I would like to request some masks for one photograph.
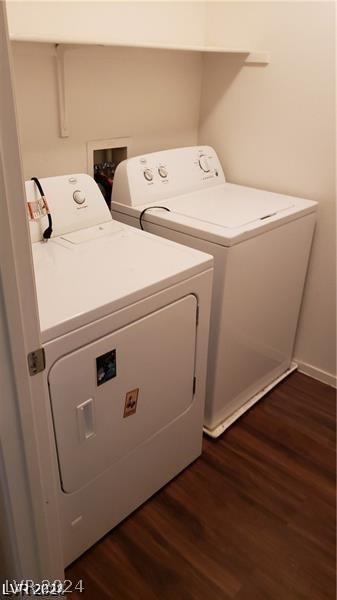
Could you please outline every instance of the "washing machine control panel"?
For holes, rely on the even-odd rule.
[[[163,200],[167,198],[214,186],[223,183],[225,179],[220,162],[214,149],[208,146],[191,147],[166,150],[131,158],[118,165],[114,179],[113,202],[135,206]]]

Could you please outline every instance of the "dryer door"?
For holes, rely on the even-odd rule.
[[[196,335],[196,316],[197,302],[195,296],[189,295],[104,337],[59,359],[50,370],[49,379],[51,401],[62,488],[66,492],[76,491],[126,455],[139,450],[141,445],[189,409],[193,401],[193,387]]]

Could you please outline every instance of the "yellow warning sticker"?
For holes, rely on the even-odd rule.
[[[139,388],[136,388],[126,393],[124,412],[124,418],[130,416],[136,412],[137,408],[138,396],[139,392]]]

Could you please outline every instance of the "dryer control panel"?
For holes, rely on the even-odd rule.
[[[93,178],[86,174],[76,174],[72,175],[43,178],[40,181],[45,194],[53,221],[53,238],[111,221],[111,215],[100,190]],[[32,243],[42,240],[42,233],[48,224],[46,216],[35,220],[30,219],[29,225]],[[25,183],[27,203],[35,203],[39,198],[39,192],[34,181],[29,180]]]
[[[172,149],[130,158],[120,163],[115,173],[112,197],[113,202],[134,206],[139,206],[195,191],[225,183],[225,177],[220,162],[214,149],[208,146],[195,146],[191,147]]]

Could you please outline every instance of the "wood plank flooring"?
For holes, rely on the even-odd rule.
[[[125,600],[335,600],[335,390],[299,373],[294,373],[256,405],[216,441],[204,438],[204,455],[68,568],[65,576],[73,581],[82,579],[86,590],[81,594],[71,593],[73,600],[104,600],[108,599]]]

